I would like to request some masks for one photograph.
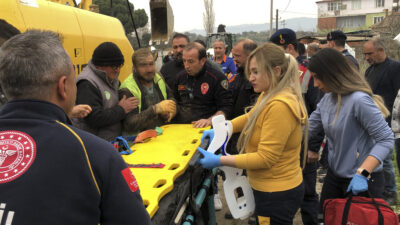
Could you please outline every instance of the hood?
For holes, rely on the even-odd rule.
[[[306,123],[307,115],[305,108],[300,104],[299,105],[299,101],[298,97],[288,90],[284,90],[271,99],[271,101],[280,101],[286,104],[291,110],[295,117],[299,119],[303,125]]]

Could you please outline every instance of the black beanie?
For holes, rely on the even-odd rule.
[[[115,44],[111,42],[102,42],[94,51],[92,57],[92,63],[96,66],[120,66],[124,64],[124,58],[121,51],[116,44]]]

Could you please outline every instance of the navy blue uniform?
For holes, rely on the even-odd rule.
[[[68,118],[62,109],[52,103],[36,100],[17,100],[6,103],[0,112],[0,209],[4,211],[2,224],[11,217],[12,225],[33,224],[81,225],[114,224],[150,224],[150,219],[141,199],[136,180],[116,150],[107,142],[93,135],[71,126]]]
[[[232,93],[228,90],[229,84],[225,75],[210,66],[210,65],[207,61],[200,72],[194,76],[189,75],[186,71],[181,72],[176,79],[176,82],[174,90],[176,99],[178,103],[178,112],[174,122],[183,123],[188,123],[202,119],[206,119],[212,116],[218,111],[223,111],[228,118],[231,112],[233,103],[232,98]]]

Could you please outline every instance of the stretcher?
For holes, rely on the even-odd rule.
[[[174,182],[188,169],[189,163],[196,151],[196,149],[200,144],[200,139],[204,130],[210,128],[202,128],[204,129],[195,128],[190,124],[172,124],[163,126],[162,127],[164,133],[143,143],[136,143],[131,148],[133,152],[128,155],[121,155],[128,165],[137,165],[130,167],[138,183],[144,204],[151,218],[155,215],[160,206],[159,205],[160,200],[168,193],[174,189]],[[164,166],[153,166],[162,164]],[[179,182],[185,182],[185,178],[183,180]],[[177,191],[183,190],[174,190]]]

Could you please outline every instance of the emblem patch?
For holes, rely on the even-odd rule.
[[[107,89],[106,91],[104,91],[105,96],[107,100],[110,100],[111,95],[109,91],[108,93]]]
[[[226,80],[222,80],[221,82],[221,86],[226,90],[228,90],[229,86],[229,82]]]
[[[16,179],[27,171],[32,164],[35,159],[36,155],[36,144],[32,137],[25,133],[17,131],[2,131],[0,134],[0,183],[6,183],[12,181]]]
[[[201,93],[204,95],[208,92],[209,88],[209,87],[208,83],[205,82],[201,84]]]
[[[125,169],[121,171],[121,173],[123,176],[129,187],[132,192],[136,192],[139,188],[138,184],[134,176],[129,168],[125,168]]]
[[[187,90],[187,89],[186,85],[178,85],[178,91],[183,91]]]

